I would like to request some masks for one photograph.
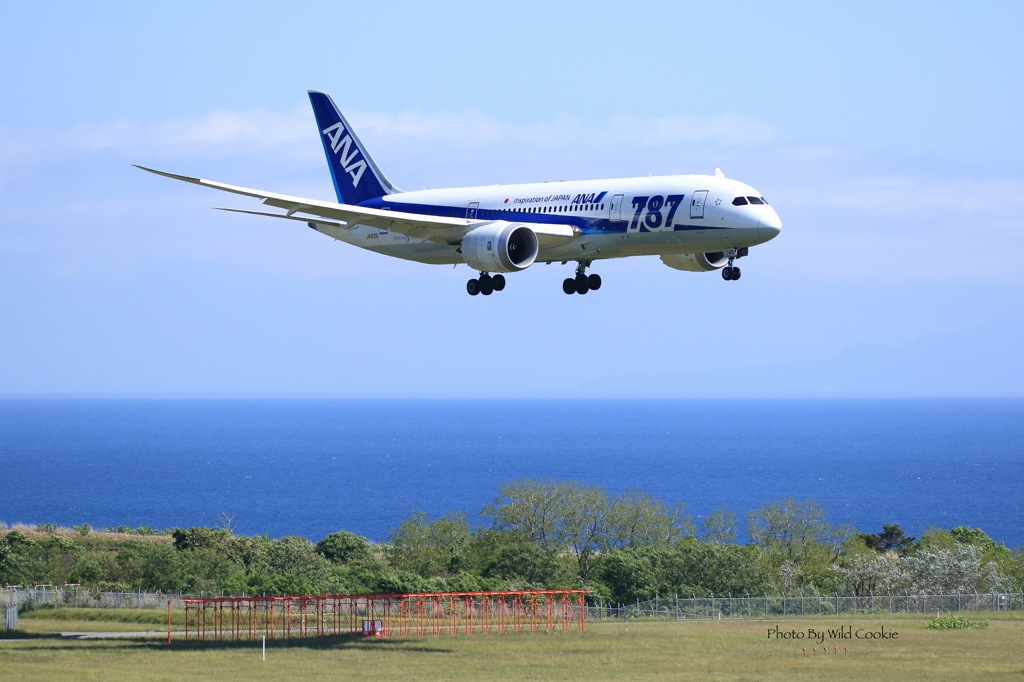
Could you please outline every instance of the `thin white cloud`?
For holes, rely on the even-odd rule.
[[[670,115],[646,119],[630,116],[617,116],[613,118],[613,131],[616,138],[629,142],[652,146],[691,143],[710,143],[730,146],[739,145],[755,145],[772,141],[776,136],[776,130],[769,124],[730,114],[725,114],[708,118],[685,115]]]
[[[849,178],[841,182],[814,182],[792,193],[788,198],[798,205],[840,209],[846,211],[884,216],[895,214],[932,215],[938,214],[975,215],[1014,217],[1024,213],[1024,180],[996,178],[976,178],[938,179],[916,176],[887,175]]]
[[[312,118],[306,110],[281,113],[255,110],[251,111],[215,111],[198,118],[168,120],[145,125],[126,120],[119,120],[55,131],[0,129],[0,164],[15,165],[52,162],[56,159],[107,152],[131,158],[149,155],[184,157],[190,156],[213,157],[244,154],[289,151],[309,138]]]
[[[15,166],[27,163],[44,163],[74,155],[108,152],[134,159],[150,156],[171,157],[218,157],[265,153],[305,156],[320,149],[313,141],[313,117],[306,106],[288,112],[218,110],[200,117],[175,119],[143,124],[124,119],[54,131],[0,129],[0,166]],[[398,114],[355,111],[346,112],[363,138],[453,144],[473,148],[497,143],[571,146],[599,141],[603,145],[666,145],[697,142],[726,145],[746,145],[768,142],[776,135],[771,125],[728,114],[709,118],[676,115],[647,118],[617,116],[605,121],[590,121],[575,117],[563,117],[538,123],[518,125],[475,111],[427,113],[409,110]]]
[[[572,145],[600,141],[601,145],[620,144],[637,144],[645,146],[660,146],[695,142],[728,145],[760,144],[775,139],[776,131],[769,124],[729,114],[707,118],[679,115],[672,115],[647,118],[617,115],[606,121],[594,121],[576,117],[562,117],[536,124],[516,125],[476,112],[451,112],[435,114],[408,111],[398,114],[363,113],[357,112],[352,115],[353,125],[384,137],[401,136],[423,140],[454,141],[468,145],[486,144],[498,141]]]

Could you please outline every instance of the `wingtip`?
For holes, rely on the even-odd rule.
[[[132,166],[140,170],[151,173],[159,175],[168,175],[167,173],[151,168],[137,164],[132,163]]]
[[[147,167],[136,164],[131,164],[135,167],[139,169],[150,173],[169,178],[183,181],[198,184],[203,184],[201,179],[195,177],[180,175]]]

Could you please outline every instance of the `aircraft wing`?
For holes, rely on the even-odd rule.
[[[136,168],[162,176],[227,192],[260,199],[265,205],[286,210],[284,214],[268,213],[227,209],[232,211],[272,217],[287,218],[320,224],[338,228],[353,227],[357,224],[400,233],[416,239],[454,245],[460,244],[464,236],[474,228],[495,221],[444,217],[369,208],[293,196],[233,185],[161,171],[133,164]],[[544,225],[531,223],[530,227],[536,232],[542,245],[551,246],[572,237],[575,233],[570,225]],[[306,214],[314,218],[299,217],[294,214]],[[327,218],[337,222],[322,221],[315,218]]]

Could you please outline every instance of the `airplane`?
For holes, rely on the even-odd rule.
[[[523,271],[535,263],[576,263],[575,276],[563,280],[563,293],[581,295],[601,288],[601,275],[585,272],[595,260],[656,254],[666,266],[682,271],[705,272],[721,269],[724,280],[740,280],[741,272],[733,261],[748,255],[749,247],[769,241],[781,232],[782,222],[774,209],[755,188],[727,177],[716,167],[714,175],[683,175],[466,187],[402,192],[387,179],[332,99],[324,92],[308,91],[336,194],[338,203],[248,188],[136,166],[151,173],[257,199],[285,213],[225,208],[219,210],[297,221],[334,239],[386,255],[428,264],[466,264],[480,273],[466,284],[468,294],[487,296],[506,288],[505,274]]]

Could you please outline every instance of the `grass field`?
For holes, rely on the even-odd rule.
[[[169,648],[162,639],[74,640],[39,637],[47,633],[92,630],[130,631],[156,629],[156,614],[129,612],[123,621],[113,620],[118,609],[101,616],[90,613],[64,621],[37,612],[21,619],[22,630],[37,637],[29,640],[0,640],[0,669],[5,680],[98,679],[166,680],[197,676],[220,680],[297,678],[446,680],[451,679],[591,680],[614,679],[787,680],[835,680],[898,679],[902,682],[956,679],[1024,679],[1024,620],[994,619],[992,614],[970,614],[991,620],[988,629],[943,631],[925,629],[928,618],[890,617],[723,621],[590,623],[585,633],[449,636],[382,640],[352,639],[268,641],[266,662],[262,660],[260,643],[196,645],[177,641]],[[809,633],[847,627],[853,638],[828,640],[829,655],[821,655],[821,644],[807,639]],[[858,640],[854,633],[881,633],[899,633],[895,639]],[[772,629],[804,636],[804,640],[768,635]]]

